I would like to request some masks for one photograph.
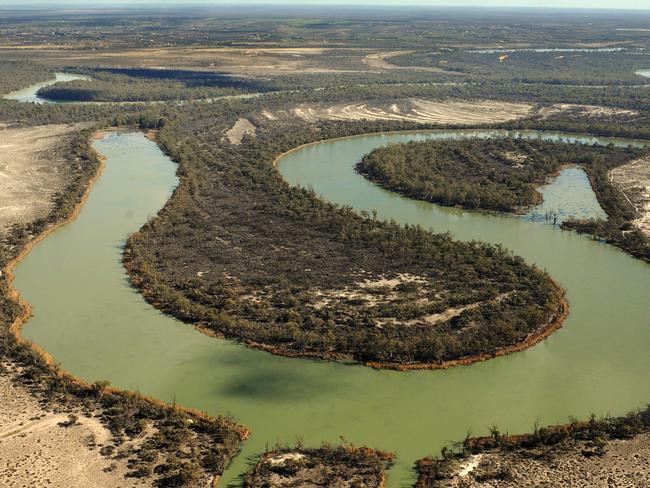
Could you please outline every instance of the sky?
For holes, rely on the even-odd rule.
[[[241,6],[248,4],[254,5],[280,3],[286,5],[298,5],[302,6],[332,4],[377,6],[382,5],[410,5],[438,7],[443,6],[521,7],[578,8],[650,9],[650,0],[618,0],[614,2],[610,0],[240,0],[236,2],[219,0],[120,0],[101,0],[97,2],[86,0],[0,0],[0,7],[15,6],[40,5],[50,7],[70,5],[83,6],[97,5],[108,6],[161,5],[180,5],[184,4],[201,5],[217,5],[227,3],[231,4],[236,3]]]

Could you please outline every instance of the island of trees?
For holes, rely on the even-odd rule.
[[[413,198],[440,204],[475,209],[510,212],[519,211],[541,201],[541,196],[535,188],[544,183],[565,164],[576,164],[593,167],[601,165],[606,159],[612,167],[628,161],[639,154],[639,150],[608,147],[579,145],[509,138],[483,140],[426,141],[395,144],[374,150],[363,158],[356,167],[361,174],[389,189]]]

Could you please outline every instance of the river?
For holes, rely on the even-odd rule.
[[[57,72],[54,79],[28,86],[22,89],[11,92],[5,95],[4,98],[23,102],[31,102],[40,104],[45,103],[62,103],[57,101],[51,100],[38,96],[37,93],[39,89],[60,82],[67,82],[77,80],[87,80],[91,79],[87,76],[75,74]]]
[[[182,100],[149,100],[145,101],[141,100],[127,101],[97,101],[57,100],[41,97],[37,94],[39,89],[48,86],[61,82],[67,82],[77,80],[91,80],[89,76],[71,73],[56,72],[55,78],[45,82],[37,83],[4,95],[4,99],[14,100],[22,102],[61,104],[100,105],[109,104],[124,105],[165,104],[169,103],[181,105],[186,102],[213,102],[221,100],[254,98],[264,95],[265,93],[246,93],[235,95],[225,95],[216,97]],[[277,91],[267,93],[283,93],[285,91]]]
[[[408,486],[413,480],[412,462],[428,454],[437,454],[442,446],[463,439],[467,433],[484,434],[492,423],[509,432],[530,431],[536,421],[547,424],[595,414],[619,414],[644,405],[650,398],[650,357],[647,353],[650,276],[648,266],[617,249],[528,218],[471,213],[411,200],[377,187],[354,172],[354,163],[365,153],[386,143],[429,138],[494,137],[506,135],[501,131],[446,131],[375,135],[325,142],[290,153],[279,161],[279,170],[290,183],[313,187],[323,198],[363,210],[376,210],[380,217],[451,232],[455,238],[498,242],[547,270],[567,289],[572,311],[563,329],[527,351],[469,366],[442,371],[379,371],[357,365],[278,357],[231,342],[208,337],[150,307],[130,285],[120,260],[124,239],[160,209],[177,183],[174,164],[154,144],[138,133],[110,133],[94,145],[107,159],[105,169],[77,219],[38,244],[16,269],[15,286],[32,305],[35,313],[24,328],[24,336],[43,346],[68,371],[87,380],[107,379],[117,386],[216,414],[231,413],[254,432],[224,476],[224,486],[235,481],[252,456],[275,442],[292,443],[299,437],[308,445],[340,439],[396,452],[399,458],[389,474],[389,487]],[[582,172],[565,173],[543,191],[549,209],[588,213],[600,211]],[[629,141],[588,137],[579,141],[625,144]],[[577,199],[553,188],[567,183]],[[552,140],[576,139],[549,132],[542,137]],[[510,134],[538,138],[536,132]]]

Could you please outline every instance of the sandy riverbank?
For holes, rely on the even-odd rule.
[[[638,218],[633,221],[634,225],[638,227],[646,236],[650,237],[650,157],[646,156],[614,169],[610,171],[610,180],[623,194],[626,199],[634,208],[638,214]]]
[[[650,434],[644,432],[631,439],[606,441],[601,455],[586,455],[585,452],[591,452],[593,447],[584,442],[578,442],[572,449],[562,452],[539,456],[530,453],[514,451],[489,452],[471,455],[458,465],[456,472],[450,479],[441,480],[432,486],[438,487],[461,488],[518,488],[525,487],[548,488],[566,487],[577,488],[638,488],[650,486]]]
[[[57,150],[61,140],[82,127],[78,124],[58,124],[16,128],[0,128],[0,238],[14,223],[26,223],[46,216],[52,208],[53,195],[57,192],[62,191],[66,183],[66,165],[71,163],[61,156]]]
[[[124,478],[128,471],[127,458],[117,459],[104,456],[100,451],[110,445],[113,437],[111,433],[94,414],[83,411],[81,402],[77,408],[50,404],[45,397],[46,392],[39,394],[20,383],[25,369],[3,359],[0,365],[2,372],[0,376],[0,485],[9,488],[31,486],[74,487],[87,488],[152,486],[151,480],[142,480],[135,478]],[[68,425],[73,418],[77,418],[73,425]]]

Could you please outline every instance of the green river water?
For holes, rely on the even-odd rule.
[[[213,413],[231,413],[254,432],[225,474],[223,486],[236,480],[254,454],[278,441],[293,443],[298,436],[311,445],[344,437],[347,441],[397,452],[398,461],[389,474],[389,487],[408,486],[413,482],[412,462],[426,454],[437,454],[443,445],[463,439],[467,433],[484,434],[492,423],[509,432],[529,431],[537,420],[545,425],[591,414],[621,414],[650,401],[650,354],[650,267],[611,247],[528,218],[478,214],[410,200],[377,187],[356,174],[352,167],[363,154],[382,144],[413,139],[502,136],[498,131],[447,131],[365,136],[322,143],[289,154],[280,161],[279,170],[291,184],[311,185],[323,198],[360,209],[376,210],[380,217],[451,232],[456,239],[478,239],[502,244],[548,271],[567,289],[572,311],[563,328],[542,343],[526,351],[479,364],[442,371],[395,372],[374,370],[358,365],[284,358],[206,336],[152,308],[130,286],[120,261],[123,241],[162,207],[177,181],[174,164],[151,142],[138,133],[112,133],[95,143],[95,148],[107,157],[106,167],[77,219],[39,243],[16,269],[15,285],[33,306],[34,315],[24,327],[24,335],[49,351],[65,370],[88,380],[107,379],[117,386]],[[571,169],[545,189],[544,209],[586,215],[602,213],[581,170]],[[560,135],[546,134],[544,138],[559,139]],[[583,143],[597,142],[596,138],[584,138]]]

